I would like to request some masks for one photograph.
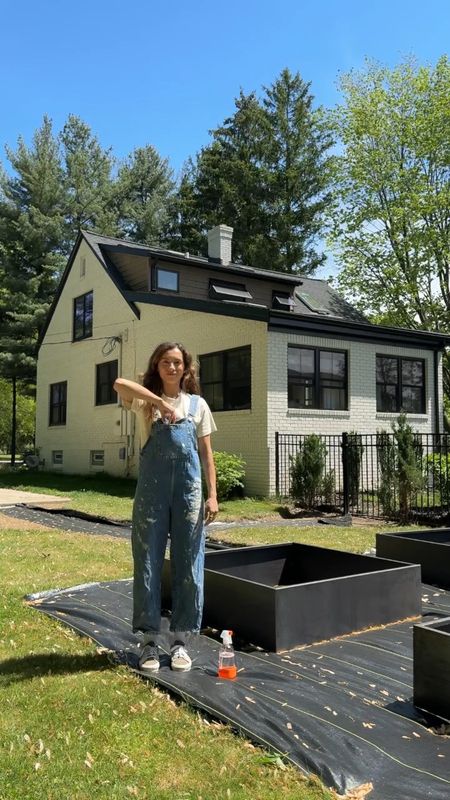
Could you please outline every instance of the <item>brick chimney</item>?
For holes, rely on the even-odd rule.
[[[231,253],[233,228],[222,224],[216,226],[208,231],[208,257],[210,260],[227,266],[231,261]]]

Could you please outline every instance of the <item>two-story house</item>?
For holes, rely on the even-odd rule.
[[[38,359],[36,444],[45,468],[83,474],[102,470],[113,475],[136,475],[138,464],[138,440],[134,417],[121,406],[111,385],[118,374],[135,380],[145,371],[150,353],[160,341],[182,341],[199,362],[202,390],[213,411],[218,429],[213,438],[213,448],[241,454],[247,463],[246,492],[264,495],[275,492],[275,432],[339,434],[347,429],[370,434],[387,427],[403,408],[415,429],[422,432],[442,431],[442,355],[450,337],[436,333],[372,325],[324,281],[232,263],[232,229],[221,224],[208,233],[208,257],[199,257],[81,231],[63,275],[41,339]]]

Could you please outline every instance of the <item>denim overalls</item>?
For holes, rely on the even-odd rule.
[[[132,549],[134,562],[133,631],[159,633],[161,620],[161,575],[168,535],[170,531],[172,601],[171,632],[199,632],[203,608],[204,525],[201,473],[194,416],[198,403],[198,395],[191,395],[187,417],[170,424],[158,419],[153,423],[150,436],[141,452],[139,473],[133,509],[132,536]]]

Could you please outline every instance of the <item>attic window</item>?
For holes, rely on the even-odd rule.
[[[281,310],[286,311],[292,311],[295,305],[293,300],[289,293],[281,291],[274,290],[272,293],[272,308]]]
[[[244,284],[234,283],[211,279],[209,286],[209,297],[214,299],[225,300],[232,300],[244,302],[252,299],[251,293],[247,291]]]
[[[330,314],[330,311],[324,306],[311,294],[305,291],[301,290],[296,290],[296,296],[309,310],[319,314],[328,315]]]
[[[155,286],[156,290],[162,290],[174,292],[179,292],[179,272],[155,267]]]

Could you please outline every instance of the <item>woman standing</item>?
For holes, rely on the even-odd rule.
[[[134,566],[133,612],[133,631],[143,633],[143,647],[138,666],[146,672],[156,672],[159,668],[158,636],[161,625],[161,578],[167,539],[170,531],[170,551],[172,588],[171,643],[171,669],[187,672],[191,667],[191,659],[186,648],[187,633],[199,633],[203,608],[204,525],[212,521],[218,513],[215,470],[210,438],[216,427],[208,405],[199,395],[199,388],[191,356],[180,343],[164,342],[152,353],[142,385],[119,377],[113,385],[126,407],[138,415],[143,435],[139,474],[133,508],[132,547]],[[203,505],[200,460],[203,467],[208,496]]]

